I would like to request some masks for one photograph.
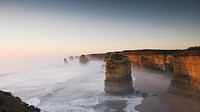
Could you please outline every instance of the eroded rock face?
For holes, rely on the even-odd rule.
[[[174,59],[173,69],[174,77],[168,90],[173,93],[182,95],[192,97],[196,97],[200,99],[200,48],[196,47],[195,50],[193,47],[192,49],[190,48],[183,52],[178,55],[175,56]]]
[[[85,64],[89,62],[89,60],[85,55],[81,55],[79,58],[79,62],[82,64]]]
[[[159,70],[166,71],[172,71],[173,65],[173,61],[174,55],[182,51],[183,50],[134,50],[132,51],[123,51],[123,54],[127,56],[128,56],[128,57],[132,63],[133,65],[133,67],[139,68],[143,68]]]
[[[128,57],[118,53],[116,54],[112,54],[106,64],[106,74],[105,72],[106,77],[105,82],[105,92],[112,94],[124,94],[133,92],[132,80],[131,73],[131,63],[128,58]]]
[[[0,112],[40,112],[40,109],[33,106],[29,106],[29,105],[22,101],[21,100],[19,97],[16,97],[12,96],[10,92],[6,92],[0,91]]]

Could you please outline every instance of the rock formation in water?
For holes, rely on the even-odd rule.
[[[123,94],[132,93],[133,91],[132,81],[131,72],[131,63],[128,58],[128,57],[121,54],[115,53],[117,54],[112,54],[106,64],[106,71],[105,76],[106,74],[105,85],[105,92],[112,94]]]
[[[6,92],[0,91],[0,112],[40,112],[40,109],[33,106],[30,106],[24,102],[18,97],[16,97],[12,96],[10,92]]]
[[[87,55],[82,55],[79,57],[79,61],[81,64],[85,64],[89,62],[89,59],[85,56]]]
[[[67,59],[65,58],[64,57],[64,62],[67,63],[68,63]]]
[[[174,69],[174,77],[168,90],[173,93],[183,95],[185,96],[196,97],[200,99],[200,47],[191,47],[185,51],[180,53],[174,57]]]
[[[73,60],[75,58],[73,56],[69,56],[69,60]]]

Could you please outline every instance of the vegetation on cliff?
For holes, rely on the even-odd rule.
[[[12,96],[13,95],[9,92],[4,92],[0,90],[0,112],[40,112],[40,109],[33,106],[30,106],[24,102],[18,97]]]

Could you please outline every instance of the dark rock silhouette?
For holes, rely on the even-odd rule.
[[[64,57],[64,62],[67,63],[68,63],[67,59],[65,58]]]
[[[72,60],[75,58],[73,56],[69,56],[69,59]]]
[[[18,97],[16,97],[12,96],[10,92],[4,92],[0,90],[0,112],[40,112],[40,109],[33,106],[30,106],[24,102]]]
[[[106,93],[115,94],[124,94],[133,93],[133,89],[131,73],[131,63],[128,58],[128,57],[121,54],[116,53],[116,54],[111,55],[109,59],[106,64],[106,71],[105,75],[106,75],[105,83],[105,87],[104,89]]]
[[[79,61],[81,64],[85,64],[89,62],[89,59],[85,56],[87,55],[82,55],[79,57]]]

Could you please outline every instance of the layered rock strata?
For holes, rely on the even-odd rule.
[[[106,74],[105,85],[105,89],[104,87],[105,92],[112,94],[123,94],[132,93],[133,91],[132,81],[131,72],[131,63],[128,58],[128,57],[121,54],[115,53],[117,54],[112,54],[106,64],[106,71],[105,76]]]
[[[18,97],[16,97],[12,96],[10,92],[6,92],[0,91],[0,112],[40,112],[40,109],[33,106],[30,106],[24,102]]]

